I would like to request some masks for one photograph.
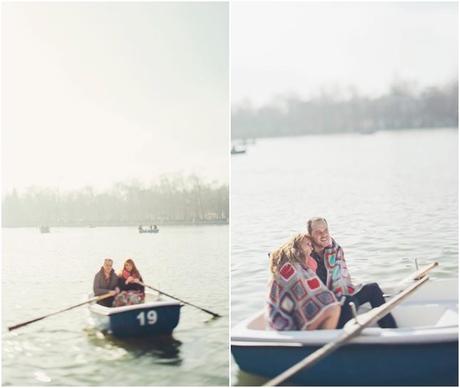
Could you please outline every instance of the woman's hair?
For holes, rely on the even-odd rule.
[[[279,248],[270,254],[270,271],[274,273],[278,272],[281,267],[287,262],[292,263],[297,263],[304,264],[305,260],[305,255],[300,245],[303,240],[306,239],[312,241],[311,237],[307,234],[303,233],[299,233],[293,237]]]
[[[124,264],[119,276],[122,277],[123,275],[123,271],[124,271],[127,264],[131,264],[132,266],[131,275],[136,278],[140,279],[140,274],[133,260],[129,258],[125,260]]]

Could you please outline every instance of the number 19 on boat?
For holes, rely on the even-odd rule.
[[[156,311],[155,310],[151,310],[147,312],[141,311],[137,317],[140,323],[140,326],[145,326],[147,321],[148,326],[149,325],[153,325],[157,322],[157,318],[158,316]]]

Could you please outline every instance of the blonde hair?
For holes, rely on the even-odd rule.
[[[299,233],[293,237],[279,248],[274,251],[270,254],[270,262],[269,266],[271,273],[276,273],[287,262],[292,263],[296,263],[305,264],[305,254],[303,250],[300,245],[303,240],[307,239],[312,243],[312,239],[310,235],[303,233]]]

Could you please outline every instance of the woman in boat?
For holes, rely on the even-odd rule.
[[[134,262],[131,258],[125,260],[123,268],[119,274],[119,287],[121,291],[119,295],[118,294],[113,303],[115,307],[143,303],[145,298],[144,290],[144,286],[140,284],[143,280]]]
[[[113,260],[109,258],[105,258],[103,265],[98,273],[95,275],[93,283],[93,291],[95,296],[98,296],[109,293],[112,293],[113,296],[96,302],[107,307],[111,307],[114,300],[114,296],[120,292],[119,286],[118,288],[119,279],[112,267],[113,265]]]
[[[270,255],[270,266],[271,278],[269,284],[269,294],[267,300],[267,319],[269,327],[276,330],[299,330],[336,329],[340,313],[340,306],[334,295],[321,281],[316,274],[316,263],[310,256],[313,248],[311,237],[306,234],[298,234]]]

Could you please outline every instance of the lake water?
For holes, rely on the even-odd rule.
[[[51,234],[40,234],[38,230],[29,228],[3,229],[2,283],[2,352],[3,358],[2,375],[3,385],[82,385],[125,386],[174,385],[228,385],[229,356],[228,351],[228,255],[229,233],[228,225],[214,226],[161,226],[159,234],[139,234],[136,227],[78,228],[51,228]],[[115,270],[120,269],[124,258],[129,255],[134,259],[146,283],[187,301],[221,314],[222,318],[209,321],[210,315],[188,306],[182,308],[180,321],[171,339],[158,341],[119,341],[98,331],[90,324],[88,308],[84,306],[37,322],[8,333],[6,326],[41,316],[84,301],[92,290],[93,279],[105,256],[113,257]]]
[[[414,271],[413,259],[417,258],[420,265],[437,260],[441,265],[431,273],[432,279],[458,277],[458,133],[456,129],[379,132],[369,135],[351,134],[323,135],[258,140],[245,154],[232,156],[231,207],[231,296],[232,326],[263,308],[268,277],[268,261],[267,254],[297,232],[306,231],[306,219],[321,215],[328,220],[331,234],[344,249],[350,272],[355,282],[377,281],[384,285],[400,280]],[[231,383],[235,385],[259,384],[265,380],[240,372],[232,359]]]

